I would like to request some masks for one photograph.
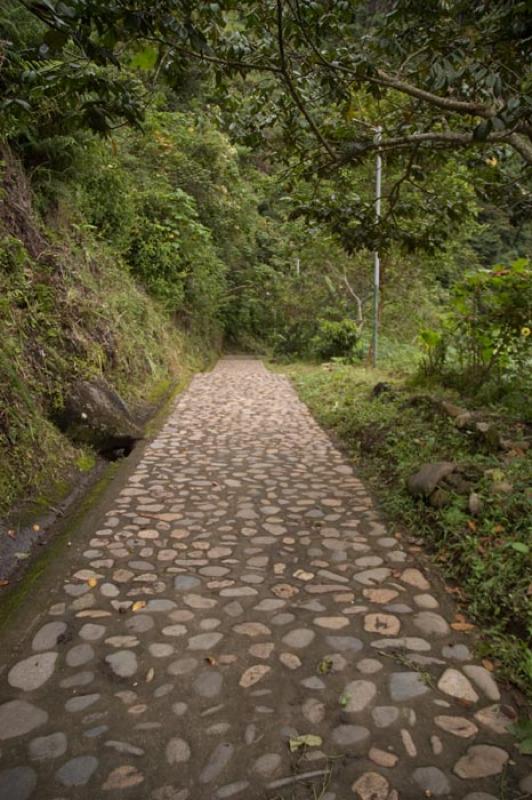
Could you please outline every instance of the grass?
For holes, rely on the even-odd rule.
[[[295,364],[281,368],[293,381],[300,395],[320,422],[332,432],[358,466],[359,472],[374,493],[392,526],[401,527],[422,538],[436,565],[448,580],[455,584],[454,592],[480,630],[479,653],[494,661],[500,675],[511,681],[527,694],[532,695],[532,555],[530,482],[532,477],[532,455],[530,451],[504,457],[482,445],[473,435],[457,430],[451,419],[440,413],[398,374],[352,366]],[[451,490],[446,507],[437,509],[411,497],[406,490],[406,479],[424,463],[445,460],[457,462],[467,470],[473,490],[479,494],[484,508],[476,518],[468,512],[467,497]],[[383,379],[395,389],[376,398],[371,395],[372,387]],[[502,479],[511,485],[509,493],[499,493],[496,485]],[[504,430],[505,420],[498,420]]]

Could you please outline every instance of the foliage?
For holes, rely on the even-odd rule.
[[[372,488],[398,535],[402,535],[404,528],[422,537],[436,564],[459,588],[452,592],[464,602],[468,614],[479,627],[481,652],[494,660],[501,672],[528,693],[532,685],[532,597],[529,589],[532,566],[532,552],[529,546],[530,501],[527,491],[532,475],[532,453],[524,453],[502,465],[497,455],[478,446],[474,439],[459,431],[446,416],[435,413],[433,403],[410,402],[413,392],[405,387],[404,378],[394,379],[390,373],[348,366],[316,367],[296,365],[284,369],[294,380],[302,398],[308,404],[319,421],[334,432],[353,457],[361,474]],[[474,519],[467,510],[467,498],[452,493],[450,506],[438,510],[410,497],[406,490],[406,479],[422,464],[445,460],[459,462],[477,477],[476,491],[482,499],[483,511]],[[381,380],[392,381],[394,391],[381,400],[371,396],[371,388]],[[510,494],[497,494],[493,479],[501,474],[513,486]],[[513,436],[511,422],[501,417],[498,424],[503,432],[508,425],[508,435]]]
[[[449,309],[442,331],[427,330],[421,333],[427,354],[426,372],[443,376],[448,373],[463,386],[473,391],[477,390],[487,382],[499,385],[523,381],[530,369],[530,336],[532,329],[532,277],[526,260],[520,258],[508,267],[500,266],[470,274],[454,286]]]
[[[350,361],[356,356],[356,349],[360,336],[359,325],[351,319],[345,319],[340,321],[328,320],[318,320],[318,331],[312,341],[312,347],[319,357],[325,360],[341,358]]]

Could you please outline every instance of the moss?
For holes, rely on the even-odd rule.
[[[75,514],[71,516],[54,538],[47,545],[39,556],[33,562],[20,581],[13,585],[10,589],[4,590],[0,596],[0,631],[9,623],[13,623],[15,613],[40,579],[50,566],[64,556],[69,544],[75,537],[83,520],[90,510],[96,506],[116,473],[119,465],[115,463],[108,465],[103,475],[85,496],[78,506]]]
[[[85,451],[80,454],[75,463],[77,468],[81,472],[86,473],[91,471],[95,467],[96,463],[96,457],[94,453],[89,451]]]

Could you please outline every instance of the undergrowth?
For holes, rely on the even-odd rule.
[[[532,586],[531,499],[532,457],[530,451],[504,457],[482,446],[473,436],[458,430],[450,419],[438,412],[430,401],[426,402],[400,378],[392,379],[393,392],[384,392],[379,399],[371,396],[371,388],[379,381],[390,380],[390,374],[383,371],[338,365],[311,366],[293,365],[283,369],[293,380],[301,396],[321,423],[335,434],[357,464],[360,472],[372,488],[390,521],[423,538],[434,561],[446,577],[461,588],[455,593],[463,600],[468,615],[481,631],[479,650],[497,663],[500,673],[528,693],[532,694]],[[448,505],[438,510],[410,497],[405,480],[425,462],[454,461],[465,467],[474,476],[475,490],[480,496],[484,508],[477,517],[472,517],[467,508],[467,497],[452,493]],[[510,492],[498,494],[497,485],[502,481],[511,486]]]

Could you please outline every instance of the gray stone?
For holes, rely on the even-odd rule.
[[[48,719],[48,713],[37,707],[25,701],[19,700],[12,700],[0,706],[0,740],[8,739],[23,735],[46,723]]]
[[[471,660],[472,656],[471,652],[467,646],[462,644],[452,644],[446,646],[442,648],[442,654],[444,658],[460,661],[466,661]]]
[[[343,747],[348,746],[350,750],[356,745],[360,745],[365,743],[369,739],[370,733],[368,729],[362,726],[345,724],[337,727],[332,731],[332,737],[335,743]]]
[[[199,777],[200,783],[210,783],[221,774],[231,759],[234,751],[234,746],[226,742],[221,742],[214,750],[211,754],[206,764]]]
[[[455,471],[456,465],[450,462],[439,462],[435,463],[429,463],[422,465],[418,472],[408,478],[407,485],[409,492],[414,496],[429,497],[440,482],[448,475]]]
[[[78,756],[65,763],[56,773],[57,780],[66,787],[78,786],[85,785],[95,771],[98,765],[98,760],[92,756]]]
[[[63,407],[56,417],[56,422],[62,431],[66,433],[71,440],[90,445],[100,452],[110,452],[126,447],[130,448],[133,443],[142,437],[142,430],[135,424],[126,404],[116,391],[100,377],[89,381],[85,380],[74,382],[65,397]]]
[[[83,671],[73,675],[70,677],[60,681],[59,686],[62,688],[72,688],[89,685],[93,681],[95,676],[93,672],[89,671]]]
[[[449,795],[451,792],[451,785],[446,775],[439,769],[435,767],[430,766],[417,768],[413,773],[413,779],[428,797]]]
[[[188,641],[188,649],[193,650],[210,650],[218,644],[223,637],[221,633],[203,633],[190,637]]]
[[[201,580],[193,575],[178,575],[174,580],[174,588],[178,591],[188,591],[197,587],[201,584]]]
[[[442,616],[430,611],[423,611],[414,615],[413,620],[415,626],[424,634],[430,636],[445,636],[450,632],[450,628],[447,622]]]
[[[66,662],[68,666],[75,667],[83,665],[93,659],[95,654],[91,645],[87,644],[81,644],[73,647],[69,650],[66,656]]]
[[[376,695],[376,687],[372,682],[364,680],[356,680],[348,683],[343,692],[342,696],[345,701],[342,706],[346,713],[358,713],[368,706]]]
[[[67,739],[65,734],[61,732],[57,732],[46,736],[34,738],[29,745],[29,752],[31,760],[45,760],[59,757],[65,753],[67,748]]]
[[[154,624],[153,618],[145,614],[136,614],[126,621],[126,628],[132,633],[143,633],[153,628]]]
[[[63,636],[67,629],[66,623],[57,621],[45,624],[37,633],[34,637],[32,643],[32,649],[36,651],[43,651],[50,650],[56,646],[59,639]]]
[[[307,647],[314,639],[316,635],[314,631],[308,628],[298,628],[291,631],[282,638],[283,643],[290,647],[297,649],[301,649]]]
[[[464,779],[478,779],[500,774],[509,758],[509,756],[507,752],[498,747],[487,745],[473,745],[468,750],[466,754],[454,765],[454,772],[460,777]]]
[[[191,752],[190,747],[184,739],[178,738],[171,738],[166,747],[166,760],[170,765],[187,762],[190,758]]]
[[[276,753],[266,753],[259,757],[252,766],[253,771],[266,778],[271,777],[277,772],[281,764],[281,756]]]
[[[495,704],[486,708],[482,709],[475,714],[475,719],[490,730],[501,735],[508,733],[508,728],[514,721],[513,719],[506,715],[499,705]],[[532,781],[531,783],[531,793],[532,791]]]
[[[8,673],[8,683],[12,686],[27,691],[31,691],[36,689],[43,685],[53,675],[58,654],[55,652],[44,652],[29,657],[17,663]]]
[[[246,781],[237,781],[239,782],[232,783],[220,788],[216,793],[215,796],[218,800],[224,800],[227,798],[233,797],[248,788],[250,782]]]
[[[222,674],[213,670],[200,673],[193,683],[194,691],[202,697],[211,698],[217,696],[221,691],[223,683],[223,678]]]
[[[90,623],[86,623],[81,627],[79,634],[81,638],[87,641],[96,641],[102,637],[105,634],[106,630],[105,626],[98,624]]]
[[[444,693],[453,697],[471,702],[476,702],[479,698],[468,679],[462,673],[455,669],[449,668],[443,674],[438,683],[438,688]]]
[[[490,700],[495,701],[499,701],[501,697],[500,692],[496,683],[491,674],[484,667],[475,665],[467,665],[462,668],[464,672],[488,698]]]
[[[423,695],[429,691],[429,687],[423,681],[419,673],[415,672],[402,672],[400,673],[392,673],[389,680],[389,686],[391,698],[395,702],[404,702]]]
[[[5,800],[26,800],[30,797],[37,783],[37,776],[34,770],[29,767],[16,767],[0,772],[0,798],[5,798]]]
[[[138,665],[135,653],[129,650],[121,650],[106,656],[105,660],[109,665],[114,673],[120,677],[129,677],[135,674]]]
[[[361,640],[357,638],[348,636],[337,636],[331,635],[326,637],[327,644],[334,650],[337,650],[343,652],[349,652],[354,653],[358,652],[363,648],[363,644]]]
[[[65,709],[67,712],[74,713],[84,710],[94,704],[100,698],[100,694],[90,694],[88,695],[83,695],[70,698],[65,704]]]

